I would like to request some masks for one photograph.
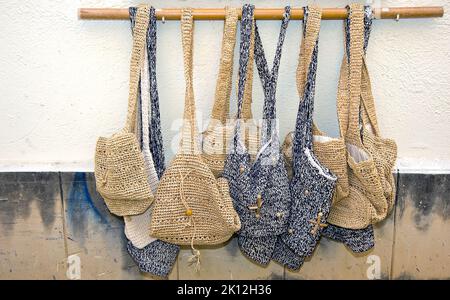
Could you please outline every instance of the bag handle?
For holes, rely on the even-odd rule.
[[[192,8],[183,8],[182,11],[181,25],[182,35],[182,41],[184,64],[184,71],[186,84],[185,97],[184,119],[183,122],[181,142],[181,148],[184,153],[195,154],[199,154],[198,141],[197,142],[198,134],[198,130],[196,124],[195,105],[193,83],[193,39],[194,25],[192,13]]]
[[[150,123],[150,147],[158,177],[161,178],[165,168],[165,158],[162,138],[158,91],[157,86],[156,63],[157,32],[156,11],[154,7],[150,7],[150,21],[147,38],[147,46],[150,80]]]
[[[303,24],[303,36],[301,44],[296,73],[296,81],[298,93],[299,95],[303,95],[309,69],[312,59],[313,52],[319,35],[320,29],[322,10],[319,6],[315,5],[309,5],[308,8],[308,20],[305,20]]]
[[[338,113],[339,127],[341,136],[345,137],[346,135],[349,123],[349,74],[350,39],[350,18],[347,18],[344,22],[345,41],[344,42],[344,55],[341,66],[339,79],[337,109]],[[377,134],[379,133],[374,104],[372,94],[371,96],[370,82],[365,59],[365,54],[367,50],[371,29],[373,17],[373,14],[371,6],[365,6],[364,11],[364,42],[362,60],[361,91],[362,102],[364,106],[360,105],[360,110],[365,120],[365,114],[369,115],[368,120]],[[358,123],[362,121],[359,116]]]
[[[139,5],[137,11],[135,21],[135,25],[133,29],[133,44],[130,65],[130,81],[129,86],[128,109],[126,123],[123,132],[128,133],[132,133],[135,131],[136,121],[136,115],[138,91],[139,85],[140,71],[143,65],[144,57],[144,48],[146,44],[146,35],[148,27],[149,15],[149,6],[145,5]]]
[[[303,36],[300,48],[299,62],[296,75],[298,92],[302,92],[299,96],[301,97],[296,122],[296,127],[293,144],[293,152],[294,168],[298,169],[301,156],[305,155],[304,148],[313,149],[313,144],[312,140],[314,100],[316,75],[317,69],[318,41],[321,21],[322,9],[318,6],[313,6],[304,7],[304,11]]]
[[[226,13],[223,34],[221,58],[219,72],[216,85],[215,98],[212,113],[212,120],[219,120],[222,124],[226,123],[229,114],[230,98],[232,87],[233,61],[234,61],[234,51],[236,40],[236,32],[239,10],[238,8],[231,8],[227,6],[225,9]]]
[[[345,137],[347,141],[357,146],[363,147],[359,128],[360,122],[361,88],[361,82],[364,41],[364,8],[362,4],[354,3],[350,5],[350,46],[349,53],[350,51],[349,64],[349,93],[350,99],[348,121],[348,128]]]

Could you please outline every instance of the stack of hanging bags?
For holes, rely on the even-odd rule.
[[[189,246],[192,250],[191,263],[200,268],[200,252],[197,246],[221,244],[237,234],[238,245],[244,255],[263,267],[273,260],[293,270],[299,269],[306,258],[311,257],[322,235],[341,242],[355,252],[365,252],[374,246],[373,224],[385,219],[394,205],[395,185],[392,171],[396,158],[396,145],[393,140],[381,138],[365,56],[372,23],[372,8],[358,4],[348,5],[348,18],[344,21],[345,45],[338,86],[337,107],[340,138],[329,137],[317,127],[313,119],[320,25],[322,10],[317,5],[305,6],[301,45],[296,75],[297,88],[300,100],[295,127],[280,146],[276,113],[276,89],[282,50],[291,10],[287,5],[284,13],[272,68],[268,67],[257,24],[254,19],[254,6],[246,3],[242,8],[240,32],[239,65],[237,88],[237,115],[229,120],[234,55],[239,9],[226,7],[221,58],[211,119],[205,132],[200,135],[197,127],[193,83],[193,46],[194,24],[191,8],[182,9],[181,28],[185,83],[184,119],[178,153],[166,169],[161,130],[156,74],[156,13],[153,7],[141,5],[129,9],[133,35],[127,117],[124,128],[110,137],[100,137],[96,143],[95,172],[96,186],[111,213],[124,217],[128,252],[141,271],[165,278],[171,272],[181,246]],[[253,66],[255,62],[264,94],[263,118],[261,123],[254,122],[252,115]]]

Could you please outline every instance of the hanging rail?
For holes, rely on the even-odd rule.
[[[393,19],[416,18],[427,18],[442,17],[444,14],[444,8],[441,6],[432,6],[428,7],[408,7],[374,8],[374,15],[376,19]],[[108,20],[129,19],[129,13],[127,8],[79,8],[79,19],[101,19]],[[193,18],[199,20],[223,20],[225,17],[225,10],[222,8],[197,8],[193,10]],[[255,19],[264,20],[281,20],[284,12],[284,8],[256,8],[254,14]],[[343,8],[323,8],[322,19],[329,20],[334,20],[345,19],[347,16],[347,9]],[[180,20],[181,12],[181,8],[169,8],[165,9],[156,9],[156,15],[158,19],[169,20]],[[293,8],[291,11],[291,19],[303,19],[303,8]]]

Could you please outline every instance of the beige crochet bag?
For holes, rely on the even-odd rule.
[[[196,124],[194,95],[193,88],[193,59],[192,55],[193,33],[193,25],[192,10],[183,8],[182,15],[182,42],[183,46],[186,87],[184,119],[180,149],[169,167],[162,176],[155,197],[155,202],[153,208],[150,230],[151,235],[167,242],[180,245],[191,245],[197,258],[199,254],[193,245],[212,245],[221,243],[229,239],[233,233],[240,229],[240,220],[233,207],[231,198],[229,194],[227,181],[222,178],[217,180],[207,165],[202,160],[197,141],[198,135]]]
[[[392,168],[395,162],[396,150],[394,141],[380,139],[373,100],[370,96],[370,84],[367,70],[364,64],[363,51],[364,12],[362,4],[351,4],[350,41],[350,63],[347,68],[347,75],[340,78],[348,87],[347,97],[338,97],[338,107],[348,107],[348,111],[344,109],[338,111],[342,120],[341,129],[345,137],[348,154],[348,173],[350,188],[348,197],[342,199],[332,207],[328,222],[341,227],[355,229],[361,229],[385,219],[393,205],[394,188],[392,174]],[[371,132],[367,129],[360,130],[360,110],[362,117],[362,126],[369,125],[368,120],[375,133]]]
[[[235,118],[231,121],[229,117],[230,96],[232,87],[232,81],[234,50],[236,39],[236,26],[240,9],[226,7],[226,16],[219,73],[216,85],[215,99],[210,121],[207,128],[203,133],[202,156],[203,160],[209,167],[215,176],[218,177],[222,174],[230,143],[234,133],[235,123]],[[252,94],[254,55],[254,39],[252,37],[250,46],[249,61],[246,84],[245,88],[243,104],[243,118],[245,122],[241,129],[245,131],[245,141],[247,148],[254,158],[259,144],[259,130],[257,125],[253,120],[251,107],[252,103]],[[254,37],[254,26],[251,34]]]
[[[333,203],[343,198],[348,196],[348,192],[349,188],[348,184],[347,167],[347,153],[345,143],[343,136],[336,138],[329,137],[324,133],[314,123],[313,132],[313,142],[314,152],[321,163],[337,176],[336,190],[333,197]],[[304,94],[304,89],[307,78],[307,71],[311,63],[313,51],[315,46],[320,29],[320,23],[322,11],[319,6],[309,5],[310,15],[316,14],[315,18],[312,15],[307,25],[308,29],[305,32],[301,45],[299,59],[296,76],[297,82],[297,88],[300,95]],[[290,132],[286,137],[282,146],[282,150],[287,163],[288,173],[292,176],[292,158],[293,132]],[[344,82],[340,81],[338,89],[338,97],[342,97],[346,87]],[[338,110],[346,109],[348,108],[338,107]]]
[[[98,191],[104,199],[110,211],[119,216],[141,214],[150,206],[153,201],[153,195],[149,184],[147,178],[144,159],[134,132],[135,128],[138,89],[138,85],[140,74],[144,59],[144,51],[149,18],[149,6],[139,6],[137,13],[133,37],[133,45],[130,66],[130,79],[127,120],[124,128],[109,138],[101,137],[97,141],[95,157],[95,171],[96,187]]]

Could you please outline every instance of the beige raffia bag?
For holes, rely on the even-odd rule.
[[[313,132],[313,142],[314,152],[321,163],[337,176],[336,190],[333,197],[333,203],[343,198],[348,196],[348,192],[349,188],[347,172],[347,153],[345,143],[343,136],[339,138],[333,138],[328,136],[318,129],[317,125],[314,123]],[[301,45],[299,60],[296,77],[297,81],[297,88],[300,95],[304,94],[304,90],[307,79],[307,71],[311,63],[313,51],[316,43],[320,28],[321,9],[317,6],[310,6],[310,14],[318,14],[317,18],[311,18],[307,25],[309,30],[305,30],[304,40]],[[292,175],[292,158],[293,132],[290,132],[286,137],[282,147],[283,154],[287,163],[288,173]],[[339,81],[338,97],[342,97],[345,83]],[[338,110],[347,108],[338,107]]]
[[[211,116],[211,119],[205,132],[203,132],[202,155],[203,160],[209,167],[215,176],[218,177],[222,174],[230,143],[234,133],[235,123],[235,118],[229,121],[229,115],[230,97],[232,86],[232,81],[234,50],[236,39],[236,26],[238,19],[238,14],[240,9],[227,7],[223,38],[221,59],[219,73],[216,85],[215,99]],[[246,146],[253,158],[257,151],[259,143],[259,132],[258,125],[254,122],[251,109],[252,101],[252,94],[254,55],[254,38],[252,38],[250,46],[249,61],[246,84],[245,88],[242,113],[245,124],[241,127],[244,132]],[[254,37],[254,25],[251,36]]]
[[[199,252],[195,250],[194,245],[214,245],[228,240],[234,232],[240,229],[240,220],[233,207],[231,198],[229,194],[227,181],[223,179],[216,179],[208,166],[202,161],[197,139],[198,135],[195,119],[195,107],[193,87],[193,59],[192,55],[193,35],[193,25],[192,10],[183,8],[182,17],[182,37],[186,86],[184,118],[180,150],[161,178],[156,194],[153,209],[150,231],[151,235],[167,242],[180,245],[191,245],[194,251],[194,255],[198,258]]]
[[[379,134],[374,105],[371,95],[369,79],[363,56],[363,49],[364,13],[362,4],[352,4],[350,19],[350,63],[347,69],[348,76],[341,77],[348,89],[347,97],[338,97],[338,107],[348,107],[348,110],[340,110],[341,130],[347,128],[344,133],[348,154],[349,196],[334,204],[327,222],[341,227],[355,229],[361,229],[385,219],[392,207],[395,190],[392,172],[396,157],[396,145],[392,140],[382,139]],[[360,122],[363,126],[362,135],[360,129]],[[362,120],[360,120],[360,111],[361,110]],[[370,125],[370,129],[364,128]]]
[[[104,199],[110,211],[119,216],[141,214],[150,206],[153,201],[153,197],[145,169],[144,159],[134,132],[135,126],[139,76],[143,64],[144,54],[149,17],[149,6],[139,6],[137,13],[133,37],[133,44],[130,67],[130,80],[128,106],[127,120],[124,128],[109,138],[101,137],[97,141],[95,157],[95,172],[96,186],[98,191]]]

